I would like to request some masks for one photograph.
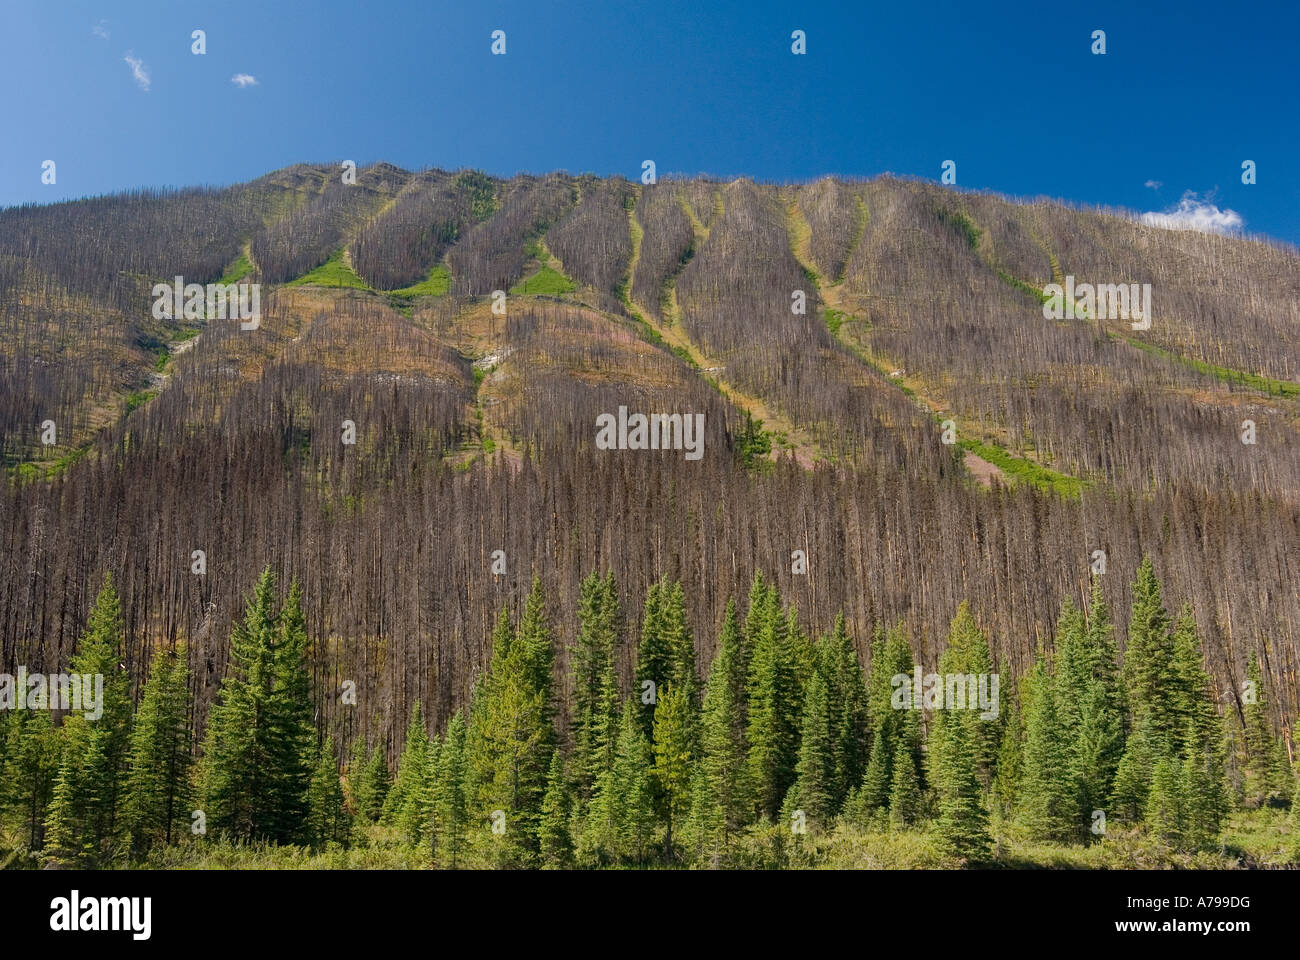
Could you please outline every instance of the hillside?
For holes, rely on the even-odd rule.
[[[364,711],[322,697],[318,723],[343,743],[361,737],[396,757],[415,700],[440,730],[488,664],[497,611],[520,608],[535,574],[558,616],[556,677],[566,676],[582,577],[613,570],[631,644],[646,588],[664,576],[684,584],[698,664],[711,663],[727,600],[744,597],[757,570],[772,580],[812,634],[827,631],[841,610],[864,663],[876,628],[903,625],[919,663],[934,667],[959,604],[967,600],[1003,672],[1016,678],[1051,640],[1064,596],[1088,604],[1094,550],[1106,553],[1100,588],[1112,611],[1127,611],[1139,560],[1150,555],[1171,610],[1190,602],[1223,713],[1238,713],[1248,656],[1259,656],[1275,728],[1286,731],[1300,704],[1300,253],[1258,240],[1160,229],[1115,213],[956,191],[894,177],[785,186],[692,179],[642,184],[558,173],[501,180],[477,173],[370,166],[345,185],[334,167],[300,164],[230,188],[135,193],[0,211],[0,446],[9,480],[0,489],[0,666],[53,669],[68,662],[103,574],[111,570],[122,594],[127,668],[138,686],[153,648],[189,641],[200,732],[228,660],[230,630],[263,567],[303,584],[316,683],[355,682]],[[155,319],[151,287],[179,276],[192,283],[260,282],[262,318],[256,330],[232,320]],[[1044,319],[1041,289],[1069,276],[1090,284],[1152,284],[1154,318],[1146,331],[1123,319]],[[598,449],[597,416],[629,412],[704,414],[703,456]],[[192,551],[206,552],[206,576],[191,573]],[[791,572],[794,550],[807,553],[807,573]],[[619,672],[630,685],[635,665],[625,649]],[[493,311],[493,291],[506,291],[504,316]],[[1128,618],[1115,614],[1121,651]]]

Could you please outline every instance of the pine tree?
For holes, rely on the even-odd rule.
[[[383,747],[377,744],[374,750],[367,756],[363,742],[359,742],[354,752],[354,758],[350,770],[350,779],[357,816],[361,822],[370,823],[378,822],[391,785],[391,780]],[[351,774],[355,767],[355,777]]]
[[[286,600],[278,616],[273,659],[273,678],[267,713],[267,754],[272,772],[269,793],[272,806],[269,819],[271,835],[281,842],[297,842],[308,839],[309,793],[317,750],[313,703],[307,666],[308,643],[302,609],[302,591],[296,580],[291,583]]]
[[[1169,630],[1169,619],[1164,609],[1160,586],[1149,557],[1141,562],[1133,588],[1133,604],[1123,670],[1134,722],[1145,716],[1150,718],[1152,741],[1173,746],[1182,735],[1183,728],[1174,703],[1167,698],[1168,692],[1177,688],[1177,678],[1174,672],[1174,642]]]
[[[1185,794],[1182,766],[1176,757],[1168,752],[1157,758],[1153,764],[1151,784],[1144,812],[1144,819],[1152,832],[1177,850],[1183,847],[1184,839],[1186,798]]]
[[[602,860],[628,859],[638,863],[643,859],[654,816],[650,781],[650,769],[653,762],[650,746],[640,728],[640,705],[629,697],[622,710],[614,764],[599,777],[587,815],[586,838],[594,854]]]
[[[987,859],[991,842],[987,828],[987,814],[982,804],[980,783],[977,776],[976,743],[971,724],[962,721],[960,715],[950,711],[935,711],[936,736],[931,745],[931,777],[938,799],[939,818],[935,827],[939,848],[945,855],[972,862],[979,862]]]
[[[232,632],[229,670],[221,686],[221,700],[212,708],[205,745],[202,794],[209,824],[236,839],[265,839],[280,843],[298,842],[305,837],[312,763],[312,706],[305,663],[306,645],[299,590],[294,583],[281,613],[274,609],[275,581],[269,567],[262,574],[247,605],[245,618]]]
[[[805,699],[796,782],[792,790],[792,804],[803,811],[807,820],[814,829],[827,829],[836,811],[834,805],[834,788],[835,766],[826,684],[820,673],[815,671],[810,679]]]
[[[759,813],[773,819],[779,814],[784,799],[795,778],[798,753],[799,701],[797,668],[787,633],[788,621],[782,615],[775,589],[765,592],[762,617],[756,638],[751,638],[753,652],[747,686],[749,712],[746,738],[749,745],[749,774],[754,785]]]
[[[509,865],[529,865],[538,856],[538,826],[552,752],[555,747],[551,674],[553,659],[552,641],[539,580],[535,578],[517,633],[512,636],[505,613],[499,621],[490,668],[471,718],[471,740],[478,813],[487,820],[499,809],[506,818],[505,840],[498,846],[498,855]]]
[[[740,705],[745,685],[740,663],[741,636],[733,602],[728,602],[717,650],[709,675],[703,707],[700,769],[695,788],[692,818],[699,847],[716,863],[725,855],[732,835],[742,828],[752,807],[748,779],[745,734]]]
[[[552,756],[548,773],[547,786],[542,802],[538,831],[541,864],[545,868],[564,868],[570,865],[573,849],[569,827],[570,809],[569,792],[559,751],[555,751]]]
[[[635,673],[637,688],[635,692],[643,706],[640,721],[643,733],[648,739],[652,736],[655,705],[662,690],[669,682],[674,671],[673,662],[673,652],[665,627],[663,587],[660,583],[654,583],[647,589]]]
[[[834,766],[832,806],[838,811],[843,805],[849,791],[860,784],[866,767],[870,738],[867,707],[868,699],[864,673],[852,640],[842,611],[837,617],[831,634],[819,643],[820,666],[826,679]]]
[[[107,574],[71,663],[72,674],[104,680],[98,718],[91,720],[85,711],[70,713],[60,730],[61,761],[48,812],[45,859],[50,862],[93,865],[110,856],[124,828],[122,810],[130,745],[131,708],[129,683],[122,654],[123,633],[120,600]]]
[[[466,752],[467,727],[459,711],[449,721],[438,759],[433,808],[433,830],[436,856],[441,864],[455,870],[465,849],[469,811],[467,783],[468,767]]]
[[[1024,718],[1024,745],[1017,816],[1036,840],[1069,842],[1080,838],[1084,820],[1078,805],[1077,785],[1071,765],[1071,744],[1061,708],[1061,697],[1056,685],[1061,679],[1050,672],[1042,653],[1021,684],[1021,700]]]
[[[148,682],[144,686],[132,733],[126,796],[127,826],[137,853],[144,853],[156,840],[170,844],[180,822],[189,820],[191,745],[189,675],[184,644],[170,653],[155,653]]]
[[[889,804],[889,814],[891,826],[897,830],[910,826],[919,819],[921,798],[917,774],[912,754],[905,743],[900,741],[897,745],[893,763],[893,770]]]
[[[616,588],[612,573],[603,579],[592,573],[581,582],[579,602],[579,627],[576,642],[571,651],[571,665],[574,706],[572,723],[573,749],[572,763],[577,794],[584,802],[589,799],[598,775],[609,764],[617,722],[617,686],[610,687],[620,623]]]
[[[45,826],[61,762],[62,739],[52,725],[48,711],[23,710],[14,714],[7,724],[3,767],[0,765],[0,810],[10,809],[21,817],[30,851],[40,850],[44,844]]]
[[[421,801],[428,788],[428,770],[429,738],[422,714],[420,701],[413,702],[402,753],[399,759],[396,778],[386,797],[383,810],[383,821],[399,828],[409,841],[416,842],[423,820],[420,809]]]
[[[680,825],[689,808],[694,771],[694,738],[689,691],[674,687],[670,684],[660,698],[655,710],[653,748],[654,763],[653,776],[661,802],[663,818],[667,826],[665,845],[666,857],[672,858],[674,829]]]
[[[339,773],[337,756],[332,738],[328,738],[319,750],[308,791],[309,822],[307,831],[313,848],[321,848],[330,843],[346,843],[350,827],[344,808],[344,799]]]

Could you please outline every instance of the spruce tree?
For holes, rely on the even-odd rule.
[[[1133,588],[1133,599],[1127,646],[1124,655],[1123,673],[1128,693],[1134,724],[1142,717],[1149,717],[1151,722],[1150,735],[1154,742],[1173,746],[1182,735],[1183,726],[1175,705],[1166,695],[1177,687],[1177,678],[1174,672],[1174,645],[1168,617],[1163,605],[1160,584],[1155,575],[1151,561],[1148,556],[1141,562]]]
[[[917,774],[912,754],[905,743],[900,741],[896,746],[889,803],[889,816],[891,827],[899,830],[913,825],[920,817],[921,798]]]
[[[61,759],[48,813],[45,858],[48,862],[94,866],[110,853],[124,829],[122,810],[130,745],[131,707],[129,687],[122,650],[123,636],[120,602],[110,577],[106,575],[71,663],[71,673],[103,682],[98,718],[91,720],[85,711],[69,713],[60,731]]]
[[[1247,671],[1248,689],[1253,691],[1253,697],[1246,697],[1243,707],[1246,770],[1244,787],[1246,803],[1251,806],[1264,805],[1272,795],[1278,779],[1274,769],[1276,756],[1274,735],[1268,711],[1269,695],[1256,654],[1252,650],[1248,663]]]
[[[573,846],[569,828],[570,810],[569,792],[560,752],[554,751],[548,772],[547,785],[542,802],[538,830],[541,867],[559,869],[569,866],[572,858]]]
[[[859,800],[864,812],[871,813],[888,806],[892,782],[892,758],[889,753],[891,743],[885,739],[883,724],[874,733],[870,755],[861,786]],[[907,749],[902,739],[895,741],[894,749],[896,754],[898,748]]]
[[[971,725],[953,711],[940,710],[935,713],[936,736],[931,745],[931,777],[938,800],[938,817],[936,832],[940,851],[946,855],[969,862],[980,862],[987,859],[991,842],[987,828],[988,818],[982,803],[982,792],[977,774],[976,739]]]
[[[1071,763],[1071,746],[1057,687],[1061,677],[1052,675],[1041,652],[1033,667],[1021,681],[1021,698],[1024,720],[1024,744],[1017,816],[1035,840],[1069,842],[1080,838],[1085,821],[1078,805],[1077,785]]]
[[[1173,753],[1163,753],[1153,763],[1151,784],[1144,810],[1144,819],[1150,831],[1177,850],[1184,846],[1186,796],[1182,765]]]
[[[613,766],[600,775],[587,816],[586,835],[592,851],[603,861],[618,860],[642,861],[649,841],[654,815],[649,771],[653,762],[650,745],[640,729],[640,704],[630,697],[623,706]]]
[[[466,836],[469,817],[468,774],[468,762],[466,752],[467,727],[459,710],[450,719],[439,755],[433,807],[433,829],[436,857],[441,865],[454,869],[458,868],[466,846]]]
[[[62,739],[52,725],[48,711],[23,710],[15,713],[8,721],[3,765],[0,769],[0,810],[8,808],[20,817],[29,851],[40,850],[44,843],[45,827],[61,762]]]
[[[262,574],[247,605],[245,617],[232,631],[229,669],[221,685],[220,699],[210,713],[204,751],[202,796],[209,825],[236,839],[264,839],[279,843],[300,842],[305,836],[311,774],[312,710],[305,662],[306,639],[297,584],[293,585],[282,613],[275,611],[275,581],[269,567]]]
[[[318,849],[330,843],[346,843],[350,827],[344,807],[344,798],[339,774],[338,761],[332,738],[328,738],[319,750],[308,791],[309,820],[307,833],[312,847]]]
[[[802,722],[799,758],[797,765],[797,779],[792,790],[792,802],[794,807],[803,811],[807,821],[814,829],[827,830],[836,811],[834,793],[835,764],[826,683],[819,671],[815,671],[809,681]]]
[[[126,796],[127,825],[136,854],[144,853],[156,840],[170,844],[181,823],[189,821],[191,745],[189,675],[184,644],[171,651],[154,655],[148,680],[144,686],[132,733]]]
[[[573,692],[573,713],[572,722],[573,754],[572,763],[577,794],[584,801],[589,798],[599,772],[608,765],[613,739],[610,735],[617,725],[617,687],[610,691],[609,680],[613,672],[614,656],[620,625],[616,588],[612,573],[603,579],[593,572],[581,582],[579,600],[579,627],[576,642],[571,651],[571,681]]]
[[[653,748],[654,763],[653,772],[664,821],[666,825],[665,853],[670,859],[673,855],[673,840],[675,828],[679,828],[689,808],[694,772],[694,733],[689,691],[670,685],[660,698],[655,710]]]
[[[749,775],[754,786],[759,813],[770,818],[777,818],[786,795],[796,776],[800,714],[797,667],[787,632],[788,621],[782,614],[775,589],[765,592],[762,616],[753,645],[747,688],[749,711],[746,737],[749,747]]]
[[[932,783],[937,795],[939,816],[936,829],[940,850],[946,855],[977,863],[986,858],[991,840],[988,834],[988,816],[983,804],[981,776],[992,776],[992,760],[995,741],[992,725],[981,720],[978,704],[969,704],[970,690],[966,709],[942,709],[934,712],[928,754]],[[950,624],[949,642],[939,661],[939,675],[976,675],[990,672],[987,645],[964,602]]]
[[[700,768],[695,789],[693,819],[699,845],[715,863],[725,854],[732,836],[742,828],[752,807],[748,785],[745,734],[740,705],[746,683],[740,662],[741,636],[733,602],[728,602],[716,654],[710,671],[703,705]]]
[[[363,742],[359,741],[354,753],[353,763],[350,767],[350,779],[358,820],[367,823],[374,823],[379,820],[391,784],[391,780],[382,744],[377,744],[374,750],[367,756]]]
[[[280,842],[297,842],[308,839],[309,792],[317,750],[313,703],[307,666],[308,642],[302,608],[302,591],[296,580],[291,583],[286,600],[279,614],[272,658],[273,678],[265,716],[267,723],[266,754],[271,768],[269,826],[271,835]]]
[[[871,735],[868,720],[868,697],[864,673],[842,611],[837,616],[832,632],[819,643],[820,666],[826,681],[834,762],[833,793],[833,807],[837,810],[842,807],[849,791],[860,784],[865,771]]]
[[[505,614],[499,623],[490,667],[471,724],[478,812],[486,821],[499,809],[506,818],[505,840],[497,848],[505,863],[518,866],[530,865],[538,856],[538,825],[555,738],[551,674],[554,650],[540,583],[535,577],[517,632],[512,637]]]
[[[649,739],[652,735],[655,705],[663,689],[670,681],[674,671],[673,652],[665,625],[664,606],[664,585],[653,583],[647,588],[635,672],[636,688],[633,692],[642,706],[640,720],[643,734]],[[653,698],[647,701],[653,691]]]
[[[398,828],[410,842],[416,842],[423,822],[420,807],[428,789],[429,761],[429,737],[422,714],[420,701],[413,702],[402,753],[398,761],[397,774],[384,802],[383,817],[385,822]]]

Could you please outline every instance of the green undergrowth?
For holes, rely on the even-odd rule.
[[[544,264],[535,274],[521,281],[510,289],[510,293],[516,295],[559,295],[571,292],[577,289],[576,284],[563,274]]]
[[[339,248],[325,263],[304,275],[291,281],[286,285],[291,287],[295,286],[312,285],[326,287],[366,290],[371,289],[346,263],[343,258],[343,249]]]
[[[1216,378],[1223,382],[1254,389],[1269,395],[1290,398],[1300,396],[1300,384],[1288,381],[1273,379],[1212,364],[1195,358],[1187,357],[1157,346],[1148,342],[1128,337],[1119,337],[1125,342],[1144,351],[1181,364],[1199,372]]]

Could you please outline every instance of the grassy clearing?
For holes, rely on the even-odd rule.
[[[447,294],[451,285],[451,272],[445,265],[439,264],[432,269],[426,279],[410,286],[389,292],[395,295],[404,297],[425,296],[443,296]]]
[[[1096,843],[1070,845],[1030,841],[1018,825],[994,816],[991,830],[995,841],[990,860],[973,866],[979,870],[1036,869],[1095,870],[1288,868],[1300,864],[1300,837],[1277,810],[1232,813],[1225,825],[1219,848],[1192,853],[1175,852],[1145,830],[1117,826]],[[727,853],[732,866],[742,869],[954,869],[964,865],[940,854],[932,826],[902,829],[879,824],[858,825],[842,822],[829,832],[792,835],[786,824],[752,826],[734,835]],[[157,849],[145,862],[134,866],[155,869],[428,869],[433,866],[428,848],[409,843],[395,828],[379,825],[354,825],[352,842],[346,847],[334,843],[318,851],[299,846],[245,845],[198,837]],[[460,857],[460,868],[481,869],[493,866],[493,845],[486,831],[470,831]],[[655,862],[646,866],[661,870],[664,864]]]
[[[290,287],[308,285],[365,290],[371,289],[343,259],[344,250],[340,247],[325,263],[304,275],[293,280],[285,285]]]
[[[559,295],[571,292],[577,289],[576,284],[565,275],[547,265],[543,265],[536,273],[516,284],[509,292],[514,295]]]
[[[1194,358],[1186,357],[1144,341],[1127,337],[1120,337],[1124,342],[1150,353],[1182,364],[1198,372],[1215,377],[1223,382],[1254,389],[1272,396],[1291,398],[1300,396],[1300,384],[1288,381],[1278,380],[1215,365]]]
[[[235,284],[253,272],[253,267],[246,250],[241,252],[238,258],[227,268],[219,282],[223,285]]]
[[[1028,483],[1046,491],[1054,492],[1065,498],[1078,498],[1088,482],[1041,466],[1033,461],[1017,457],[1000,447],[977,440],[959,440],[960,446],[996,466],[1015,480]]]

